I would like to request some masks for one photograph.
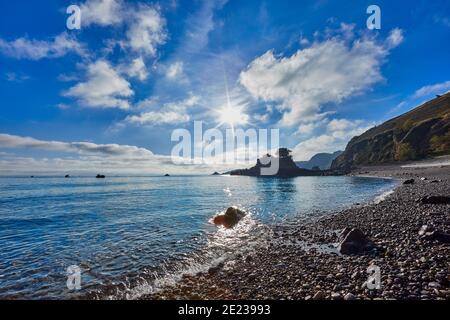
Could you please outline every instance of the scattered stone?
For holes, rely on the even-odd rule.
[[[371,251],[376,248],[375,244],[359,229],[353,229],[347,233],[347,227],[341,235],[345,237],[341,242],[339,246],[339,253],[349,255],[356,254],[363,254]]]
[[[353,293],[348,293],[344,296],[344,300],[345,300],[349,301],[354,300],[356,299],[355,295],[351,294]]]
[[[419,232],[419,236],[423,237],[424,236],[434,231],[434,228],[428,225],[424,225],[420,228]]]
[[[433,288],[439,288],[442,286],[437,282],[430,282],[429,284],[428,282],[428,287]]]
[[[427,196],[422,198],[421,197],[420,202],[423,204],[450,204],[450,197],[446,196]]]
[[[337,300],[341,299],[341,295],[338,293],[333,292],[331,295],[331,297],[333,300]]]
[[[440,231],[434,231],[424,236],[424,238],[425,240],[436,241],[443,243],[450,243],[450,234]]]
[[[324,292],[322,291],[317,291],[315,295],[311,298],[314,300],[325,300],[326,298],[326,296]]]
[[[319,215],[310,221],[301,219],[282,226],[277,224],[266,227],[269,231],[259,244],[239,256],[230,256],[236,262],[232,265],[225,264],[223,269],[213,268],[207,272],[185,278],[178,283],[142,299],[189,299],[196,295],[203,299],[246,300],[250,299],[261,300],[273,299],[312,300],[342,299],[347,300],[417,300],[421,299],[434,300],[439,299],[446,300],[450,299],[450,281],[448,270],[449,245],[450,219],[448,205],[421,205],[421,199],[429,195],[441,195],[450,196],[450,177],[447,168],[442,169],[436,168],[399,170],[391,176],[417,180],[409,186],[397,188],[390,200],[380,203],[363,203],[357,207],[353,206],[332,215]],[[360,238],[369,240],[377,248],[368,252],[371,256],[336,254],[336,246],[328,247],[336,242],[341,243],[350,238],[354,227],[364,232]],[[382,273],[382,290],[369,290],[365,282],[368,278],[367,268],[370,264],[379,266]],[[344,230],[337,241],[336,230]],[[429,180],[421,183],[419,178],[427,176]],[[246,249],[247,243],[242,240],[242,249]],[[390,176],[387,171],[383,176]]]
[[[209,268],[208,273],[209,275],[213,275],[219,272],[224,266],[225,265],[221,263],[221,264],[218,265],[214,267]]]
[[[409,179],[405,181],[404,180],[403,185],[410,185],[415,183],[415,180],[413,179]]]
[[[450,234],[448,234],[444,232],[436,230],[432,227],[427,225],[423,225],[419,231],[419,236],[424,240],[431,241],[435,241],[435,240],[442,243],[450,243]]]
[[[342,242],[351,231],[352,229],[348,227],[345,227],[339,235],[339,241]]]

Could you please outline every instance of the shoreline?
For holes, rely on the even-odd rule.
[[[421,239],[418,233],[422,225],[430,225],[442,232],[450,233],[450,204],[420,204],[419,199],[430,195],[450,196],[450,166],[418,167],[390,166],[365,167],[352,172],[351,176],[369,175],[375,178],[388,178],[402,180],[415,179],[415,183],[410,185],[399,184],[392,193],[379,202],[373,201],[319,217],[315,221],[274,226],[271,242],[265,247],[244,257],[237,256],[234,263],[211,268],[208,272],[184,276],[181,281],[152,295],[142,296],[141,299],[237,300],[242,299],[259,300],[268,299],[309,300],[410,299],[450,299],[450,244]],[[381,250],[364,255],[343,255],[338,252],[339,233],[346,227],[361,229]],[[381,289],[369,290],[366,285],[368,278],[367,268],[373,265],[379,267],[381,276]]]

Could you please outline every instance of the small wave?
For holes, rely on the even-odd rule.
[[[232,265],[239,256],[243,257],[252,254],[262,247],[268,247],[271,235],[271,229],[254,219],[252,214],[248,213],[233,229],[227,229],[223,227],[219,227],[215,232],[209,234],[206,245],[201,249],[185,257],[181,261],[165,264],[160,266],[158,271],[154,271],[141,276],[138,284],[132,285],[128,283],[122,290],[117,290],[112,294],[98,294],[99,299],[121,299],[134,300],[144,296],[154,294],[165,288],[174,286],[178,283],[186,276],[191,276],[201,273],[207,273],[211,267],[213,268],[223,264],[225,269],[227,265]]]
[[[393,190],[389,190],[376,197],[375,198],[373,201],[375,204],[378,204],[386,200],[390,195],[394,194],[395,191],[392,189]]]

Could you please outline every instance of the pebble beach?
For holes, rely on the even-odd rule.
[[[258,300],[365,300],[375,299],[426,300],[450,299],[450,246],[446,238],[450,232],[450,205],[444,201],[450,194],[450,166],[445,165],[429,166],[387,166],[360,168],[351,175],[386,177],[398,180],[398,188],[369,203],[363,204],[356,203],[350,208],[320,217],[311,221],[272,226],[272,237],[264,246],[245,256],[237,256],[233,264],[221,264],[206,272],[193,275],[186,275],[178,282],[142,299],[170,300],[175,299],[237,300],[241,299]],[[344,229],[358,229],[377,247],[374,251],[358,254],[342,254],[338,248]],[[373,270],[378,270],[379,276],[376,288],[369,286]],[[437,197],[441,201],[425,201],[430,197]],[[425,235],[433,233],[433,237]]]

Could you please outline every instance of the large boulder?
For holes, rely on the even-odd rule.
[[[231,208],[228,208],[225,214],[221,215],[215,217],[213,221],[215,225],[220,225],[225,227],[226,228],[232,228],[239,223],[239,221],[243,219],[246,215],[245,212],[233,207],[229,207]]]
[[[341,241],[339,246],[339,250],[341,254],[349,255],[358,254],[364,254],[369,252],[376,248],[375,244],[359,229],[351,229],[347,228],[340,234]]]
[[[450,204],[450,197],[446,196],[427,196],[422,198],[421,197],[420,202],[423,204]]]
[[[442,231],[436,230],[432,227],[427,225],[423,225],[419,231],[419,235],[423,240],[430,241],[437,241],[441,243],[446,243],[446,244],[450,243],[450,234],[446,233]]]

